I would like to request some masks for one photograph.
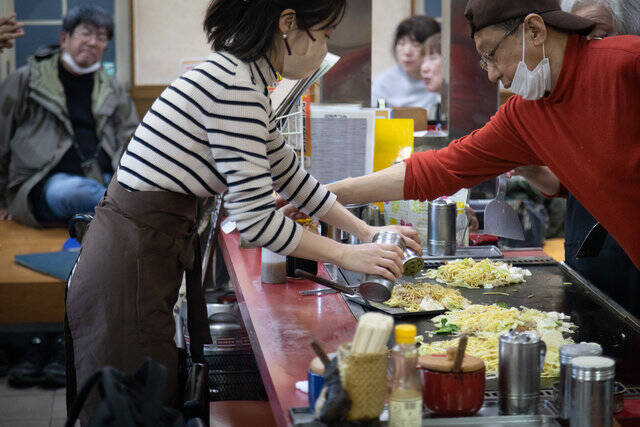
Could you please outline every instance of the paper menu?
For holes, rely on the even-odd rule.
[[[311,164],[310,173],[323,184],[351,177],[361,176],[373,172],[373,163],[375,132],[375,109],[363,109],[351,106],[336,106],[311,105],[310,131],[311,137]]]

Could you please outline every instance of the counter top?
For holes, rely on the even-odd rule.
[[[242,315],[276,422],[280,426],[287,426],[292,424],[288,408],[308,405],[307,395],[295,389],[295,382],[306,379],[308,365],[315,355],[309,344],[315,338],[328,353],[336,351],[338,346],[352,340],[357,324],[356,319],[339,293],[320,296],[300,296],[298,290],[321,289],[325,287],[306,280],[290,280],[285,284],[262,284],[261,279],[261,249],[239,249],[239,233],[230,234],[220,233],[220,245],[239,304]],[[540,250],[505,252],[504,256],[541,256],[545,254]],[[319,264],[318,275],[326,278],[330,277],[323,265]]]
[[[261,284],[261,249],[239,249],[239,233],[230,234],[220,233],[220,246],[234,286],[242,315],[261,374],[275,420],[279,426],[291,425],[291,419],[288,412],[289,408],[308,405],[307,395],[295,389],[295,382],[306,379],[308,365],[315,355],[309,344],[315,338],[327,352],[334,352],[342,344],[352,340],[357,323],[340,294],[331,294],[320,296],[301,296],[297,291],[325,288],[308,280],[290,280],[285,284]],[[318,276],[330,278],[323,266],[319,264]]]

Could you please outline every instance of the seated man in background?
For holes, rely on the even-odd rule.
[[[73,7],[64,18],[59,46],[50,46],[39,49],[27,64],[8,76],[0,87],[0,219],[14,218],[25,225],[38,226],[42,223],[65,221],[77,213],[91,213],[102,196],[119,160],[123,146],[136,128],[138,121],[134,105],[122,86],[101,67],[102,56],[113,35],[113,19],[101,8],[92,5]]]
[[[8,48],[12,48],[14,44],[13,41],[17,38],[24,36],[23,24],[18,22],[17,22],[15,13],[14,13],[5,17],[0,17],[0,53],[2,53],[4,49]]]

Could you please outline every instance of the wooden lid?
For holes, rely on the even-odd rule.
[[[456,349],[454,346],[447,349],[447,354],[428,354],[420,356],[418,362],[420,367],[434,371],[441,372],[452,372],[455,357]],[[465,355],[461,366],[462,372],[474,372],[485,368],[484,362],[481,358],[469,355]]]

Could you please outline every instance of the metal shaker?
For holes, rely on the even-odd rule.
[[[612,427],[613,409],[613,383],[615,375],[615,363],[613,359],[599,356],[582,356],[572,359],[570,364],[571,374],[570,389],[571,393],[570,414],[570,425],[584,427]]]
[[[442,197],[428,203],[428,243],[427,241],[428,253],[431,256],[454,255],[456,250],[456,203],[452,200],[446,197]]]
[[[403,254],[403,274],[410,277],[414,276],[423,269],[425,263],[423,258],[422,258],[421,254],[416,253],[412,248],[406,247]]]
[[[558,385],[558,399],[559,415],[561,419],[569,420],[570,414],[570,405],[571,401],[570,386],[571,375],[570,368],[570,363],[572,359],[582,356],[598,356],[602,355],[602,348],[599,344],[593,343],[581,343],[579,344],[569,344],[561,346],[559,350],[560,373],[560,377]]]
[[[535,332],[517,332],[512,329],[507,333],[502,335],[499,340],[499,358],[498,389],[499,409],[501,414],[512,415],[536,414],[538,409],[540,386],[540,377],[543,368],[546,351],[546,345]]]
[[[374,274],[367,274],[361,284],[360,283],[359,292],[363,298],[376,302],[382,302],[388,300],[391,296],[395,282]],[[373,243],[384,244],[392,244],[397,246],[404,251],[406,250],[406,246],[402,237],[400,234],[387,231],[374,234]]]

